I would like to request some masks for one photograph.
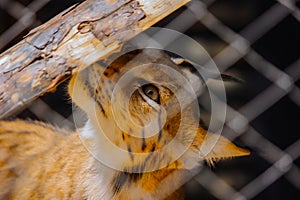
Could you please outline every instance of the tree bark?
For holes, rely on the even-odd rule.
[[[61,82],[70,76],[80,68],[88,66],[93,63],[108,56],[114,52],[121,48],[122,44],[144,30],[148,28],[186,3],[191,0],[88,0],[80,4],[75,5],[58,15],[46,23],[33,30],[20,42],[5,52],[0,55],[0,118],[4,118],[34,99],[47,92],[55,90],[56,86]]]

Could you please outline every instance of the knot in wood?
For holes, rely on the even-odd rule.
[[[92,27],[91,23],[86,21],[87,22],[81,22],[78,26],[77,28],[78,30],[81,34],[85,34],[92,31],[93,29],[93,25]]]

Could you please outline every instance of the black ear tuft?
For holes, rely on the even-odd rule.
[[[227,81],[239,83],[244,83],[244,81],[243,80],[233,76],[227,74],[223,74],[222,72],[221,77],[223,80],[224,81],[226,82]]]
[[[199,67],[198,69],[202,71],[208,78],[213,79],[217,79],[215,78],[219,76],[218,75],[208,71],[203,68],[199,65],[183,58],[177,57],[171,57],[169,58],[173,61],[172,62],[180,66],[187,68],[193,73],[197,73],[197,71],[195,68],[195,66]],[[228,81],[229,82],[244,83],[244,81],[243,80],[238,78],[231,75],[226,74],[222,73],[221,76],[222,80],[226,82]],[[201,75],[200,77],[202,78]]]

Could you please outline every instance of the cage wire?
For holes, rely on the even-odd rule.
[[[232,199],[236,200],[253,199],[300,199],[300,134],[298,126],[300,121],[300,21],[300,1],[288,0],[217,0],[194,0],[160,22],[155,26],[170,28],[184,33],[196,40],[203,46],[213,58],[220,71],[236,75],[244,80],[243,86],[227,92],[227,113],[226,122],[223,133],[226,137],[250,148],[252,152],[251,156],[218,162],[214,168],[205,166],[197,176],[187,183],[186,192],[186,199],[220,199],[225,200]],[[22,39],[28,31],[50,19],[57,14],[75,3],[80,2],[75,0],[64,1],[56,0],[0,0],[0,48],[2,52]],[[59,87],[55,93],[50,93],[34,101],[26,109],[11,118],[26,118],[42,120],[70,130],[75,129],[72,120],[72,109],[66,93],[66,82]]]

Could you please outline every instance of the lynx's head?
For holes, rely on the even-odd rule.
[[[199,107],[197,101],[199,95],[205,85],[204,81],[189,67],[185,67],[161,51],[148,49],[148,50],[130,52],[119,57],[109,64],[97,63],[79,72],[71,81],[69,88],[69,92],[74,102],[87,113],[89,120],[89,128],[93,130],[92,134],[81,133],[82,137],[93,141],[93,155],[106,164],[115,169],[138,173],[149,172],[173,165],[177,168],[189,168],[197,165],[198,161],[205,160],[210,161],[228,157],[248,155],[248,151],[237,147],[224,137],[209,133],[200,125]],[[212,140],[218,141],[210,151],[204,155],[199,151],[204,142]]]

